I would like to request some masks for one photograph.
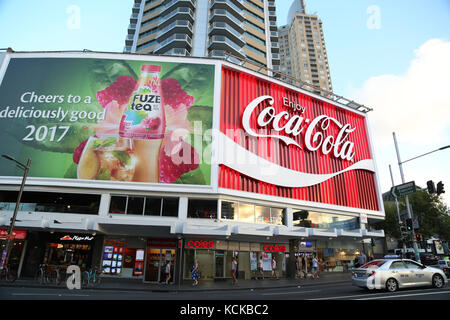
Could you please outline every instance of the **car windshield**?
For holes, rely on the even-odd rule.
[[[361,268],[369,268],[373,269],[374,268],[378,268],[382,266],[386,261],[384,260],[374,260],[360,267]]]

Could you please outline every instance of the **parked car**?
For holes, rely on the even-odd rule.
[[[424,265],[408,259],[378,259],[370,262],[352,271],[352,285],[365,288],[372,290],[375,289],[383,289],[394,292],[402,288],[421,286],[432,286],[436,288],[442,288],[448,283],[448,279],[443,270]]]
[[[444,260],[440,260],[439,259],[438,264],[430,266],[433,267],[442,269],[446,275],[448,279],[450,276],[450,261]]]

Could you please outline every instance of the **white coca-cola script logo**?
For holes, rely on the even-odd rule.
[[[288,145],[292,144],[300,148],[302,148],[295,140],[287,136],[279,135],[275,135],[259,134],[252,129],[250,125],[250,119],[256,107],[268,99],[269,106],[260,112],[257,118],[257,124],[261,127],[271,126],[272,129],[278,132],[283,132],[289,135],[296,137],[301,134],[306,127],[304,135],[304,142],[307,149],[311,151],[316,151],[321,149],[322,153],[326,155],[333,151],[333,155],[337,158],[352,161],[355,154],[353,151],[354,147],[354,143],[347,140],[350,133],[351,133],[357,128],[351,128],[350,124],[342,124],[337,120],[326,115],[321,115],[312,120],[306,119],[301,115],[297,115],[291,116],[287,111],[283,111],[277,114],[275,108],[273,107],[274,101],[273,97],[269,96],[261,96],[249,103],[244,112],[242,118],[242,123],[245,131],[252,136],[258,137],[275,138],[281,140]],[[334,125],[340,130],[336,136],[331,135],[325,136],[324,134],[331,125]],[[285,124],[281,124],[282,119],[287,120]]]

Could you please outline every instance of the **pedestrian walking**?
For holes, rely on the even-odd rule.
[[[232,260],[232,264],[231,268],[232,266],[231,272],[232,270],[232,276],[233,280],[232,284],[237,284],[237,271],[238,265],[236,257],[233,257]]]
[[[306,278],[304,275],[304,270],[303,272],[304,266],[303,268],[304,259],[302,254],[299,258],[298,256],[299,273],[300,280],[303,280],[301,279]]]
[[[274,256],[272,258],[272,279],[275,275],[276,277],[276,279],[279,280],[279,278],[277,268],[277,263]]]
[[[192,274],[193,286],[197,286],[198,285],[199,277],[199,265],[198,260],[194,260],[194,264],[193,264],[191,272]]]
[[[312,278],[319,278],[318,271],[318,260],[317,256],[314,256],[312,260],[312,268],[313,274]]]
[[[365,252],[361,252],[359,256],[358,257],[360,266],[362,266],[367,263],[367,258],[365,254],[363,253]]]
[[[261,255],[258,262],[258,273],[262,278],[262,280],[264,280],[264,276],[263,263],[263,258]]]
[[[171,278],[171,261],[169,260],[166,265],[165,268],[165,283],[168,284]]]

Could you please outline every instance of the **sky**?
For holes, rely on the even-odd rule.
[[[323,25],[333,87],[335,93],[373,108],[368,117],[382,192],[388,191],[392,185],[389,169],[391,164],[395,184],[400,185],[401,181],[392,132],[396,133],[402,162],[450,144],[450,97],[448,93],[450,81],[450,0],[306,0],[306,12],[319,15]],[[133,0],[20,0],[0,0],[0,48],[12,47],[15,51],[30,51],[89,50],[122,53]],[[442,197],[450,207],[450,148],[403,164],[405,181],[415,181],[416,185],[425,188],[427,180],[443,181],[447,191]],[[276,0],[278,25],[285,25],[292,0]]]

